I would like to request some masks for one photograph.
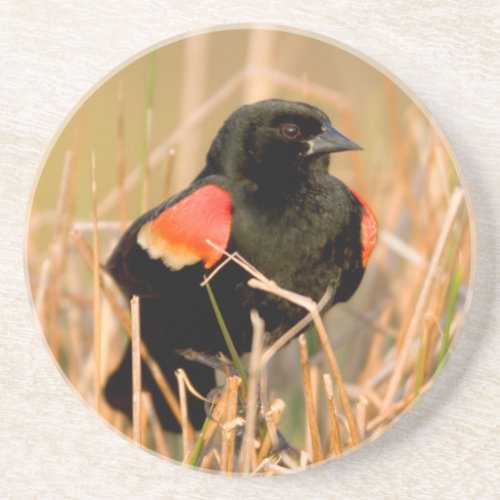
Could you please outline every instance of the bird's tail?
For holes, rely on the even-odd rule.
[[[107,401],[110,406],[126,415],[131,421],[132,417],[132,363],[131,346],[130,341],[117,368],[109,377],[104,388],[104,394]],[[164,376],[174,392],[176,392],[177,382],[175,371],[179,368],[184,369],[192,384],[201,394],[206,395],[215,385],[215,377],[212,369],[195,362],[189,361],[179,356],[173,356],[158,362]],[[180,427],[178,422],[155,381],[146,363],[142,362],[142,382],[143,390],[150,392],[152,397],[156,413],[163,428],[167,431],[180,432]],[[200,429],[206,416],[203,402],[188,393],[188,411],[189,419],[194,428]]]

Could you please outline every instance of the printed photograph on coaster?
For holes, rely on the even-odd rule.
[[[431,387],[457,340],[471,299],[475,265],[475,229],[470,201],[459,165],[444,135],[420,101],[393,76],[361,54],[333,40],[285,27],[250,26],[220,27],[167,41],[128,61],[92,89],[69,116],[46,154],[32,196],[26,239],[26,268],[34,312],[52,357],[77,394],[109,424],[144,448],[185,466],[229,474],[273,475],[293,472],[343,456],[381,435]]]

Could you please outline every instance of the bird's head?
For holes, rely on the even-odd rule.
[[[337,131],[331,124],[327,115],[316,107],[303,103],[277,99],[270,99],[239,107],[226,121],[218,133],[209,151],[207,160],[214,172],[235,179],[247,178],[259,184],[287,183],[286,181],[309,175],[318,170],[326,172],[328,165],[328,155],[335,152],[362,149],[361,147]]]

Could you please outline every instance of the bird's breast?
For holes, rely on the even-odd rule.
[[[259,204],[254,202],[237,204],[234,210],[230,246],[269,278],[277,282],[281,287],[319,299],[327,287],[338,281],[343,265],[343,259],[348,241],[349,221],[345,214],[350,211],[336,210],[330,193],[320,193],[312,196],[289,199],[283,206]]]

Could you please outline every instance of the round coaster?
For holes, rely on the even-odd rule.
[[[474,228],[469,199],[458,164],[444,136],[420,102],[382,69],[350,49],[326,39],[280,28],[240,27],[193,34],[164,43],[130,61],[95,87],[69,117],[46,156],[33,195],[28,228],[26,256],[34,308],[49,349],[72,386],[105,420],[145,448],[186,465],[227,473],[282,474],[341,457],[381,434],[431,386],[455,342],[470,301],[474,262]]]

